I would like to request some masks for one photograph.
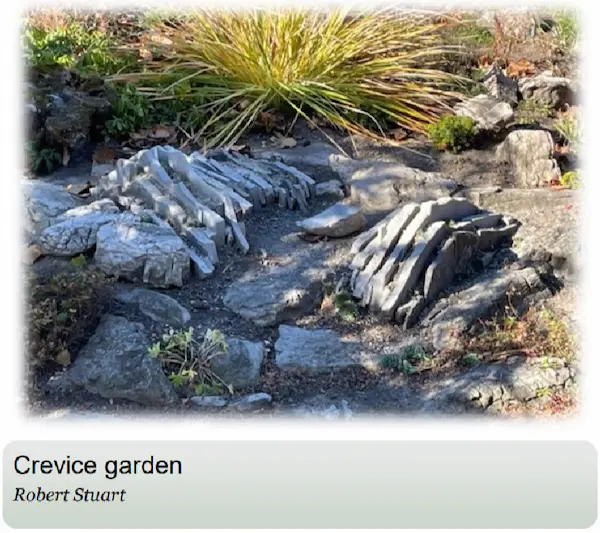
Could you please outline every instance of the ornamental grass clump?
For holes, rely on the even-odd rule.
[[[206,110],[206,118],[194,133],[194,140],[208,147],[232,144],[264,114],[274,110],[287,112],[292,120],[301,116],[317,127],[326,123],[351,132],[382,138],[387,127],[401,127],[410,132],[424,132],[459,96],[455,89],[458,81],[456,77],[439,69],[440,58],[450,50],[443,42],[441,29],[448,24],[440,17],[425,13],[387,10],[356,12],[346,8],[324,12],[307,9],[194,11],[176,21],[158,25],[153,29],[164,35],[167,43],[160,56],[149,64],[146,72],[120,76],[117,80],[136,80],[142,91],[156,100],[185,99]]]

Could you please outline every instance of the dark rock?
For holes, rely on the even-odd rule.
[[[174,405],[179,401],[172,385],[158,362],[148,355],[150,340],[144,327],[138,323],[130,322],[124,317],[109,316],[103,318],[95,333],[78,355],[73,365],[66,374],[65,380],[74,386],[109,399],[123,399],[149,406],[163,406]]]
[[[227,353],[218,356],[212,359],[211,364],[211,368],[221,379],[235,388],[243,388],[256,384],[260,377],[260,370],[264,355],[264,347],[262,343],[257,343],[235,338],[227,339],[228,348]]]
[[[514,107],[518,104],[519,89],[517,81],[509,78],[508,78],[495,62],[485,74],[483,78],[483,83],[488,90],[491,96],[499,100],[507,103]]]
[[[141,288],[137,288],[130,291],[120,291],[116,296],[116,300],[123,303],[136,305],[143,314],[162,325],[167,325],[177,329],[180,329],[187,325],[191,319],[189,311],[182,306],[173,298],[165,294]]]
[[[446,289],[457,275],[464,272],[468,267],[478,249],[479,243],[479,238],[477,234],[472,232],[456,231],[444,244],[434,261],[430,265],[427,270],[425,275],[424,290],[424,296],[427,301],[433,302],[442,291]]]

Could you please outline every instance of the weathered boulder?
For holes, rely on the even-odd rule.
[[[295,317],[313,309],[322,301],[322,271],[314,268],[314,261],[308,255],[304,260],[300,260],[289,265],[273,267],[259,277],[254,274],[245,276],[230,285],[223,299],[224,305],[240,316],[259,326],[271,326],[288,319]]]
[[[136,305],[142,313],[158,323],[180,329],[187,325],[191,319],[189,311],[182,306],[173,298],[165,294],[150,290],[141,288],[137,288],[129,291],[120,291],[115,295],[115,299],[122,303]]]
[[[460,334],[465,332],[478,320],[489,318],[497,311],[501,310],[504,305],[510,297],[511,305],[516,306],[528,296],[544,290],[546,286],[534,268],[529,267],[519,270],[500,270],[485,275],[468,288],[453,294],[447,298],[438,302],[422,323],[427,328],[433,345],[437,350],[450,349],[457,349],[461,347]]]
[[[454,192],[458,187],[457,183],[437,172],[427,172],[395,163],[372,161],[361,161],[338,157],[330,166],[346,181],[350,189],[350,198],[353,204],[360,206],[365,215],[372,215],[379,216],[397,208],[401,204],[407,202],[432,200],[448,196]]]
[[[337,203],[324,211],[310,218],[297,222],[297,226],[306,232],[315,235],[337,238],[345,237],[352,234],[359,232],[364,228],[366,221],[361,209],[358,207],[342,203]]]
[[[330,196],[341,199],[345,197],[343,184],[338,180],[331,180],[316,184],[316,196]]]
[[[97,234],[96,252],[94,257],[96,265],[107,274],[133,281],[142,281],[156,287],[167,288],[171,286],[182,286],[190,273],[190,255],[186,245],[171,229],[153,224],[117,221],[102,225]]]
[[[359,365],[360,348],[358,342],[345,340],[332,331],[328,330],[307,330],[302,328],[283,325],[279,327],[279,337],[275,344],[276,355],[275,360],[277,366],[286,369],[306,369],[317,372],[327,371],[336,368],[350,367]]]
[[[226,353],[221,354],[211,360],[211,368],[222,380],[236,388],[241,388],[253,385],[257,382],[260,376],[260,370],[264,355],[264,347],[262,343],[258,342],[251,342],[246,340],[235,338],[227,339],[228,349]]]
[[[144,327],[140,323],[129,322],[126,318],[109,315],[103,318],[96,331],[87,344],[79,353],[73,365],[62,380],[66,384],[106,398],[127,400],[141,404],[154,407],[173,405],[178,401],[177,394],[158,361],[148,355],[150,340]]]
[[[117,220],[128,221],[133,224],[138,218],[130,213],[121,215],[116,213],[97,211],[80,216],[71,217],[49,227],[43,231],[39,238],[39,242],[46,254],[60,256],[73,256],[92,249],[96,244],[98,230],[104,225]]]
[[[82,201],[75,197],[62,187],[38,180],[23,180],[22,187],[25,205],[25,210],[26,220],[25,227],[28,239],[33,240],[45,229],[55,223],[57,218],[67,211],[82,205]]]
[[[553,109],[560,109],[567,105],[572,105],[576,103],[575,94],[570,80],[568,79],[554,76],[551,72],[546,71],[536,76],[523,78],[519,82],[519,89],[523,98],[534,100],[540,104],[549,106]]]
[[[517,130],[510,133],[496,151],[496,156],[499,161],[506,162],[513,168],[515,186],[519,188],[535,188],[546,185],[551,182],[560,179],[561,173],[557,161],[553,158],[554,148],[552,137],[549,132],[542,130]]]
[[[514,111],[510,104],[487,95],[483,94],[474,97],[456,106],[455,111],[457,115],[471,118],[476,124],[477,130],[487,132],[498,132],[508,125],[514,119]]]

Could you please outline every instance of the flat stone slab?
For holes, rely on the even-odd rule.
[[[136,305],[142,313],[158,323],[180,329],[187,325],[191,319],[189,311],[182,306],[173,298],[165,294],[141,288],[138,288],[128,291],[123,290],[118,292],[115,297],[116,300],[123,303]]]
[[[581,222],[580,207],[580,193],[572,190],[528,189],[506,189],[497,193],[480,195],[478,202],[482,208],[498,211],[515,218],[522,224],[513,239],[512,249],[523,259],[532,258],[548,253],[553,266],[561,271],[575,273],[581,268],[581,245],[579,234]]]
[[[355,341],[346,341],[330,330],[308,330],[301,328],[282,325],[279,329],[279,337],[275,344],[275,361],[277,366],[284,369],[306,369],[317,372],[327,371],[332,369],[349,367],[359,365],[359,344]]]
[[[190,274],[190,257],[187,247],[174,231],[162,226],[146,223],[126,223],[118,221],[103,225],[98,231],[95,256],[94,257],[96,265],[107,274],[132,281],[142,281],[156,287],[165,288],[173,286],[181,287]]]
[[[314,268],[316,259],[309,255],[304,259],[289,265],[272,268],[259,275],[253,274],[243,277],[234,283],[228,288],[223,300],[224,305],[235,313],[259,326],[272,326],[290,318],[296,317],[315,308],[322,299],[322,278],[323,272]]]
[[[298,222],[297,226],[306,232],[314,235],[325,236],[335,238],[340,238],[360,232],[365,226],[366,222],[365,218],[359,207],[354,206],[341,203],[337,203],[324,211],[310,218]]]
[[[144,405],[157,407],[177,404],[178,400],[177,394],[158,361],[149,356],[150,339],[143,325],[129,321],[125,318],[109,315],[104,317],[94,334],[78,355],[72,366],[61,380],[69,386],[85,389],[89,393],[96,394],[109,399],[123,399]]]

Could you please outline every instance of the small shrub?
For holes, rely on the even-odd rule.
[[[60,166],[62,159],[58,151],[52,148],[46,147],[42,147],[37,143],[33,142],[28,144],[28,161],[32,172],[36,174],[48,174]]]
[[[559,39],[559,44],[565,51],[569,52],[573,49],[577,42],[579,37],[579,22],[576,13],[570,10],[562,10],[555,15],[554,19],[556,24],[554,28]]]
[[[560,182],[561,185],[568,188],[575,189],[580,186],[580,178],[579,171],[575,170],[569,171],[561,175]]]
[[[469,353],[462,357],[461,362],[463,365],[468,366],[474,366],[480,363],[480,359],[478,355],[474,353]]]
[[[521,124],[538,124],[541,119],[551,117],[553,113],[553,111],[550,106],[537,102],[532,99],[528,99],[524,100],[521,100],[517,106],[516,113],[517,122]]]
[[[106,121],[104,133],[107,137],[116,138],[122,137],[132,133],[143,127],[147,126],[149,122],[150,112],[150,105],[146,96],[140,94],[134,84],[128,83],[117,87],[117,98],[113,105],[113,115],[110,119]]]
[[[428,361],[429,357],[426,351],[421,346],[415,345],[405,347],[401,354],[390,354],[382,356],[379,361],[380,367],[401,372],[407,375],[411,375],[419,372],[418,365]]]
[[[187,330],[178,331],[170,330],[168,334],[163,335],[162,340],[154,344],[149,351],[150,356],[161,361],[168,376],[174,386],[194,395],[213,394],[221,394],[226,390],[233,395],[233,389],[211,370],[211,359],[228,352],[228,346],[222,333],[218,330],[207,330],[201,342],[194,337],[194,328],[191,327]]]
[[[335,295],[334,301],[335,311],[337,315],[341,317],[344,322],[354,322],[357,318],[359,313],[357,304],[350,294],[346,292],[342,292]]]
[[[95,329],[110,300],[110,281],[102,273],[91,268],[79,268],[73,272],[65,272],[55,275],[48,280],[32,276],[29,280],[29,291],[27,299],[26,316],[28,325],[27,360],[32,369],[40,368],[47,364],[56,363],[63,365],[69,363],[74,355]]]
[[[52,27],[38,27],[31,25],[26,25],[24,35],[24,47],[28,64],[32,67],[41,70],[53,69],[59,66],[68,67],[83,73],[92,73],[102,75],[116,74],[133,60],[124,54],[117,55],[105,33],[84,27],[81,23],[74,21]]]
[[[581,141],[581,131],[579,119],[576,113],[571,113],[557,120],[555,125],[556,129],[561,136],[568,144],[570,150],[575,153],[577,152]]]
[[[454,153],[458,153],[470,147],[475,134],[475,122],[469,117],[448,115],[443,117],[435,124],[429,126],[428,131],[430,139],[437,150],[446,150]]]

